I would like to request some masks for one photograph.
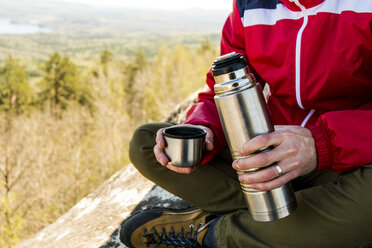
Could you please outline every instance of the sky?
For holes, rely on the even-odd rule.
[[[105,7],[118,7],[137,8],[160,9],[182,9],[197,8],[219,10],[231,10],[232,6],[232,0],[171,0],[45,0],[48,1],[60,1],[69,2],[82,3],[94,6]]]

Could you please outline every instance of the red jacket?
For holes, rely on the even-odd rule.
[[[234,51],[242,54],[246,57],[251,72],[255,74],[261,84],[269,83],[271,95],[267,103],[275,125],[303,125],[311,130],[315,140],[318,157],[318,169],[329,169],[340,172],[372,163],[372,0],[364,0],[234,0],[233,11],[228,18],[224,26],[221,43],[221,55]],[[205,156],[204,163],[210,161],[226,144],[222,128],[214,102],[213,77],[210,71],[207,75],[207,81],[210,91],[199,94],[199,100],[188,112],[186,123],[209,126],[215,134],[215,150]]]

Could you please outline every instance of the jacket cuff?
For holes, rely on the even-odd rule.
[[[331,144],[330,140],[326,131],[321,124],[318,123],[317,125],[309,127],[310,131],[311,131],[314,138],[315,143],[317,151],[317,159],[318,161],[317,170],[321,170],[330,168],[332,164],[332,153]]]

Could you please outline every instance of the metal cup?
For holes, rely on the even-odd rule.
[[[176,126],[174,127],[170,127],[163,130],[163,134],[165,141],[165,152],[170,162],[173,166],[180,167],[192,167],[200,164],[202,160],[203,150],[205,141],[206,131],[200,128],[187,126]]]

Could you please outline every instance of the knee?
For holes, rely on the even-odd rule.
[[[153,151],[153,147],[155,146],[155,141],[156,133],[159,128],[158,125],[151,123],[140,126],[136,129],[134,133],[130,142],[129,151],[129,157],[133,165],[143,174],[148,174],[148,170],[150,170],[153,166],[156,161]]]

